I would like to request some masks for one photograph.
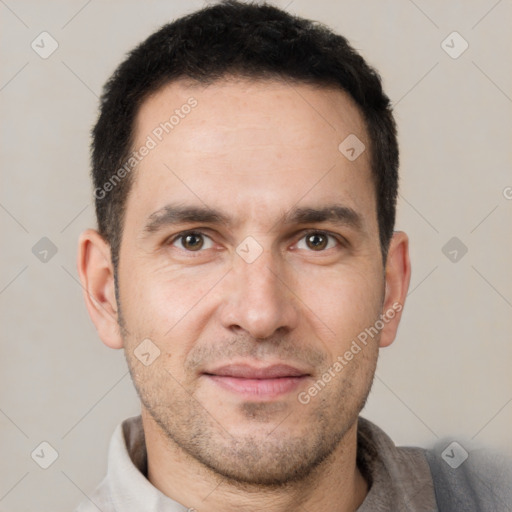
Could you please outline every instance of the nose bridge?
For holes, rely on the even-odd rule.
[[[279,269],[281,266],[277,260],[276,256],[272,254],[272,251],[267,249],[262,252],[255,261],[249,263],[241,258],[235,263],[236,270],[235,274],[239,275],[240,281],[246,288],[245,292],[248,298],[252,294],[259,296],[268,300],[274,299],[280,292],[283,285],[279,278]]]
[[[266,338],[272,335],[278,329],[292,329],[297,323],[297,313],[292,299],[293,295],[289,291],[284,283],[285,279],[281,275],[283,266],[277,254],[268,249],[263,249],[255,259],[245,258],[234,254],[233,270],[230,280],[231,284],[224,308],[223,321],[225,326],[231,328],[237,326],[247,331],[253,338]]]

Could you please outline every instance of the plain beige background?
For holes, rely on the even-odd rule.
[[[380,425],[399,444],[429,445],[450,434],[469,448],[470,442],[509,451],[512,444],[512,269],[512,175],[511,171],[512,75],[510,64],[512,5],[508,0],[437,1],[407,0],[381,1],[277,0],[273,3],[296,14],[322,21],[347,37],[381,73],[386,91],[394,102],[401,143],[401,184],[397,228],[410,234],[413,275],[403,321],[396,343],[382,351],[372,394],[363,415]],[[0,221],[2,237],[0,296],[2,336],[0,399],[1,458],[0,477],[0,511],[69,511],[97,485],[106,471],[107,446],[114,427],[125,418],[138,413],[139,405],[121,352],[104,348],[86,314],[75,266],[77,238],[81,230],[94,225],[89,168],[89,131],[96,117],[100,89],[126,52],[165,22],[203,6],[203,1],[0,1],[2,65],[0,69],[1,153]],[[44,60],[30,46],[45,30],[59,43],[56,51]],[[49,469],[42,469],[30,456],[46,440],[59,455]],[[58,251],[44,263],[32,250],[43,236],[49,238]],[[453,58],[467,41],[468,47],[458,58]],[[443,248],[455,236],[457,246]]]

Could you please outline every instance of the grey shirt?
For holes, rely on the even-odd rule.
[[[422,448],[396,447],[390,438],[379,428],[360,416],[358,424],[358,444],[357,463],[369,484],[369,492],[357,512],[436,512],[440,510],[435,501],[444,500],[452,494],[466,498],[472,487],[472,481],[465,472],[459,472],[456,479],[452,469],[434,451],[428,452]],[[109,449],[107,475],[93,493],[76,508],[75,512],[179,512],[187,512],[188,508],[165,495],[151,484],[147,478],[147,457],[141,417],[137,416],[128,419],[118,425],[112,437]],[[466,512],[466,510],[511,511],[506,503],[509,495],[503,494],[488,508],[461,508],[443,507],[451,512]],[[434,482],[450,482],[450,487],[444,490],[438,485],[434,490]],[[500,489],[508,486],[502,482]]]

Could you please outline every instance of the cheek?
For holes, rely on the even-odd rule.
[[[190,269],[178,271],[170,269],[136,269],[134,264],[132,272],[125,272],[125,278],[120,289],[121,302],[124,318],[128,329],[132,335],[143,339],[148,337],[163,347],[169,344],[169,340],[180,336],[180,349],[186,350],[187,344],[187,339],[194,340],[195,331],[199,328],[201,319],[197,317],[199,312],[204,306],[204,300],[219,278],[215,272],[208,273],[197,269]],[[173,353],[178,347],[172,346]]]
[[[308,314],[316,324],[322,326],[331,342],[331,346],[339,351],[348,344],[362,331],[373,324],[380,313],[383,295],[383,279],[377,269],[368,268],[364,269],[353,267],[339,268],[330,272],[311,272],[308,277],[301,280],[299,297],[304,297],[304,302],[307,306],[306,311],[310,310]]]

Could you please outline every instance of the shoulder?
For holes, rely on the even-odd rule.
[[[512,501],[512,461],[506,456],[495,451],[480,449],[468,450],[460,443],[453,441],[440,443],[432,449],[425,452],[426,457],[430,467],[437,501],[441,512],[445,510],[463,510],[468,512],[495,511],[505,510]]]
[[[146,454],[141,415],[125,419],[116,427],[111,437],[108,454],[108,467],[107,474],[93,492],[85,494],[84,498],[74,512],[117,512],[116,502],[119,505],[119,496],[124,496],[131,489],[140,489],[140,481],[145,482],[145,477],[141,473],[145,468]]]
[[[489,449],[476,448],[469,442],[458,442],[448,439],[441,440],[432,448],[428,449],[416,447],[397,447],[379,427],[360,417],[358,433],[358,465],[369,482],[374,484],[370,490],[368,507],[360,510],[375,510],[379,508],[373,505],[390,502],[388,509],[399,510],[398,504],[405,503],[404,510],[435,510],[441,512],[504,512],[512,503],[512,461],[509,456]]]
[[[111,499],[107,477],[103,479],[103,480],[94,491],[83,500],[73,512],[98,512],[99,510],[102,512],[115,512],[115,509]]]

